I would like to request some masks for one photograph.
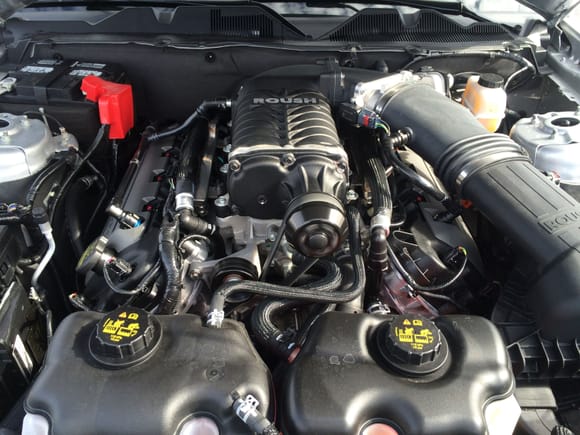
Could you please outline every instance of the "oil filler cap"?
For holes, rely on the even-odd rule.
[[[382,357],[391,368],[410,376],[418,376],[431,373],[442,367],[447,359],[449,351],[446,339],[434,322],[420,315],[401,315],[390,321],[383,323],[379,328],[377,335],[378,347]]]
[[[89,349],[93,358],[100,363],[110,368],[123,368],[135,365],[144,361],[150,357],[158,347],[162,333],[162,328],[157,318],[146,311],[138,308],[120,307],[104,316],[97,324],[89,343]]]

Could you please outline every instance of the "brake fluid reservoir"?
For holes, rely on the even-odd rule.
[[[499,127],[504,116],[507,103],[507,95],[503,87],[504,82],[503,77],[497,74],[490,73],[486,73],[479,76],[475,75],[470,77],[467,82],[465,90],[462,97],[462,104],[468,108],[485,128],[491,132],[495,132]]]

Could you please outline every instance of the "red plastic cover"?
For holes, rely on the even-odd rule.
[[[103,124],[110,125],[109,139],[121,139],[125,138],[128,132],[134,125],[134,115],[132,85],[113,83],[92,75],[84,78],[82,82],[81,89],[88,100],[98,103],[100,122]]]

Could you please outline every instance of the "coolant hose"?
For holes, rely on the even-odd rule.
[[[580,241],[580,204],[536,169],[518,145],[505,135],[490,134],[466,108],[442,95],[426,85],[414,84],[396,88],[384,94],[377,104],[376,110],[392,129],[412,128],[413,140],[408,146],[433,166],[434,170],[449,192],[471,201],[493,224],[507,235],[531,261],[536,273],[530,284],[529,302],[544,336],[551,338],[570,339],[580,336]]]
[[[180,298],[182,284],[181,279],[180,266],[176,244],[177,232],[177,223],[166,218],[162,224],[159,236],[159,251],[160,257],[166,276],[166,287],[162,302],[160,303],[159,310],[159,314],[173,314],[175,311]]]
[[[214,109],[219,109],[223,110],[231,107],[231,100],[223,99],[219,99],[217,100],[209,100],[203,101],[189,117],[179,126],[169,130],[159,133],[150,135],[147,139],[151,142],[175,135],[183,131],[198,119],[206,116],[209,110]]]
[[[216,227],[203,219],[193,214],[192,210],[188,209],[183,209],[179,214],[179,220],[181,228],[184,233],[191,234],[196,234],[208,236],[214,234]]]
[[[252,324],[252,330],[256,337],[257,341],[274,353],[286,359],[292,353],[293,343],[287,343],[280,340],[283,335],[282,330],[276,326],[273,320],[277,313],[283,312],[300,305],[304,304],[304,301],[293,299],[267,299],[258,305],[253,311],[251,320]],[[329,261],[319,260],[316,266],[324,269],[325,276],[335,272],[333,268],[337,267],[335,263]]]
[[[332,273],[322,280],[300,287],[290,287],[257,281],[241,281],[225,283],[219,289],[212,298],[208,320],[208,326],[220,327],[224,317],[224,308],[226,299],[232,295],[241,292],[258,294],[271,297],[292,299],[320,303],[346,303],[360,296],[364,289],[366,281],[365,271],[360,238],[360,215],[357,209],[353,207],[349,207],[347,214],[349,226],[349,238],[350,252],[353,264],[354,276],[351,285],[346,289],[339,292],[334,290],[338,289],[341,283],[341,274],[337,265]]]
[[[252,324],[252,330],[257,341],[269,350],[285,359],[288,358],[292,351],[291,343],[282,341],[283,332],[280,328],[276,326],[273,320],[277,313],[283,312],[305,303],[299,300],[283,299],[267,299],[258,305],[253,311],[251,320]]]
[[[82,239],[82,226],[79,214],[79,206],[82,202],[83,195],[91,188],[98,179],[98,177],[94,175],[79,178],[74,182],[66,196],[65,201],[65,213],[66,225],[73,250],[75,254],[76,258],[80,258],[85,249]]]

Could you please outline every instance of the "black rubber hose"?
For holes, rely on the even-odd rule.
[[[0,225],[7,225],[11,224],[20,223],[22,222],[22,217],[18,215],[1,215],[0,218]]]
[[[254,309],[251,320],[252,324],[252,329],[258,342],[278,356],[287,359],[291,353],[293,348],[292,343],[285,343],[279,340],[283,333],[275,324],[273,320],[276,314],[304,304],[304,301],[292,299],[267,299],[260,304]],[[319,260],[316,268],[322,268],[325,274],[333,273],[335,265],[328,261]],[[306,259],[307,265],[312,265],[308,262],[312,259]]]
[[[191,180],[191,176],[192,170],[191,170],[193,154],[195,137],[196,136],[194,131],[192,131],[185,140],[182,147],[178,169],[176,176],[177,180]]]
[[[242,281],[226,283],[219,288],[212,298],[208,322],[209,326],[220,326],[226,299],[237,292],[252,293],[273,297],[293,299],[321,303],[346,303],[360,296],[364,289],[366,281],[365,268],[361,247],[360,234],[360,214],[356,208],[350,207],[347,214],[349,225],[349,237],[350,251],[353,263],[354,275],[353,281],[347,289],[339,292],[333,291],[339,288],[341,281],[340,269],[336,266],[335,272],[323,279],[305,286],[296,288],[256,281]]]
[[[199,217],[194,215],[192,211],[188,209],[183,209],[179,214],[179,220],[180,226],[183,232],[189,235],[194,234],[204,235],[207,236],[212,235],[215,231],[215,226],[209,223],[203,219]]]
[[[366,162],[368,172],[368,176],[367,178],[370,185],[373,205],[375,215],[385,211],[387,211],[392,215],[393,204],[390,190],[386,174],[385,168],[381,161],[378,157],[370,157]]]
[[[79,213],[80,204],[83,204],[83,196],[87,191],[91,189],[98,179],[97,175],[82,177],[76,180],[71,187],[68,192],[65,199],[65,215],[66,225],[73,250],[77,258],[80,258],[84,251],[85,247],[82,238],[83,231]]]
[[[72,181],[86,162],[92,155],[101,143],[109,129],[108,125],[103,124],[98,131],[92,143],[87,151],[67,177],[62,184],[53,202],[52,208],[49,215],[49,222],[53,225],[55,215],[60,201],[65,192],[67,191]]]
[[[386,159],[395,169],[399,173],[403,175],[411,181],[415,185],[437,200],[441,202],[448,200],[447,195],[436,187],[426,179],[414,171],[408,166],[400,160],[395,151],[394,143],[392,137],[388,135],[385,131],[379,129],[379,136],[381,144],[383,145],[381,150],[385,153]]]
[[[388,265],[388,245],[386,232],[379,228],[375,228],[371,233],[369,254],[368,261],[369,268],[377,274],[381,275],[383,271],[387,269]]]
[[[220,99],[216,100],[207,100],[202,102],[196,109],[182,124],[177,127],[157,134],[153,134],[148,137],[148,141],[155,141],[178,134],[187,128],[195,121],[200,118],[206,117],[209,110],[214,109],[224,110],[231,107],[231,101],[226,99]]]
[[[45,182],[69,162],[67,158],[62,158],[53,163],[37,176],[31,186],[30,186],[26,195],[26,204],[33,207],[38,192]]]
[[[177,235],[177,226],[176,222],[165,218],[160,230],[159,239],[159,251],[160,257],[166,276],[166,288],[158,312],[161,314],[174,314],[181,295],[182,282],[181,281],[181,270],[178,253],[176,245]]]
[[[304,304],[304,301],[287,299],[267,299],[261,303],[254,309],[251,320],[252,324],[252,330],[254,333],[256,341],[269,350],[277,356],[287,359],[291,353],[293,347],[291,342],[286,342],[279,340],[283,335],[283,331],[275,325],[273,319],[278,313],[287,311],[293,308]]]

